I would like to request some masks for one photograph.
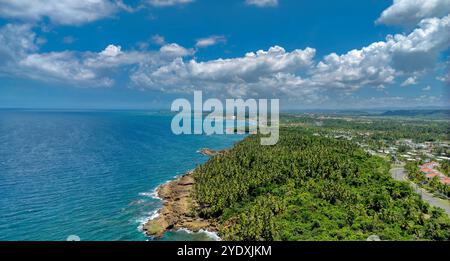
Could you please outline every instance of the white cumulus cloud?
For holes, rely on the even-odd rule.
[[[402,82],[401,86],[405,86],[414,85],[418,84],[418,80],[416,76],[412,76],[410,77],[409,77]]]
[[[163,46],[160,48],[160,52],[166,55],[175,57],[179,57],[188,56],[193,54],[193,50],[191,49],[187,49],[175,43],[170,43],[172,44],[167,44]]]
[[[179,5],[183,4],[187,4],[195,1],[193,0],[148,0],[148,3],[153,6],[162,7]]]
[[[440,17],[444,16],[450,13],[450,0],[394,0],[393,5],[383,11],[381,15],[375,22],[390,25],[413,26],[420,21],[425,18]]]
[[[129,66],[138,66],[142,64],[166,64],[170,62],[172,58],[165,53],[157,52],[123,51],[121,47],[113,44],[109,45],[103,50],[99,52],[79,52],[71,51],[51,52],[39,53],[38,38],[29,25],[22,25],[8,24],[0,28],[0,73],[35,79],[43,81],[58,81],[77,86],[110,86],[114,84],[115,70],[125,70]],[[180,45],[178,49],[183,49]],[[177,55],[182,53],[178,52]]]
[[[95,21],[112,15],[126,6],[121,1],[103,0],[28,0],[0,0],[0,16],[2,17],[22,20],[27,21],[39,21],[45,18],[50,19],[53,23],[67,25],[79,25]]]
[[[355,49],[341,55],[334,53],[329,54],[319,61],[315,61],[315,49],[309,48],[294,50],[289,52],[280,46],[275,46],[266,51],[251,52],[242,57],[227,59],[219,59],[199,62],[194,59],[186,61],[180,57],[169,63],[161,66],[150,66],[140,67],[131,77],[134,83],[143,88],[157,89],[165,91],[182,92],[188,92],[194,89],[201,89],[219,93],[225,91],[240,95],[263,95],[298,97],[307,95],[311,97],[326,91],[340,91],[345,93],[354,91],[366,86],[381,88],[393,84],[398,77],[412,77],[425,70],[433,69],[437,62],[437,54],[447,49],[450,44],[450,15],[440,19],[436,18],[423,20],[416,29],[407,35],[400,34],[387,36],[385,41],[376,42],[360,49]]]
[[[198,39],[196,43],[196,47],[201,48],[202,48],[215,45],[217,44],[226,42],[226,38],[223,36],[209,36],[209,37]]]
[[[35,33],[31,31],[31,27],[28,25],[7,24],[0,28],[0,65],[13,62],[27,55],[27,53],[36,51],[38,48],[37,38]]]
[[[429,85],[425,87],[421,90],[424,91],[429,91],[433,88]]]
[[[152,37],[152,42],[155,44],[160,45],[164,45],[166,42],[164,37],[160,35],[155,35],[153,36]]]
[[[381,89],[393,84],[400,78],[399,84],[404,86],[417,84],[419,76],[432,69],[436,69],[440,55],[450,48],[450,15],[441,17],[422,19],[414,30],[406,34],[389,35],[383,40],[341,54],[331,53],[323,57],[316,57],[316,49],[307,47],[302,49],[286,50],[279,45],[227,59],[199,60],[194,57],[195,49],[187,48],[175,43],[167,44],[163,37],[158,36],[153,39],[161,45],[159,50],[150,51],[143,47],[141,51],[127,50],[116,44],[110,44],[102,50],[79,52],[72,51],[50,52],[39,52],[39,41],[31,26],[8,24],[0,28],[0,72],[20,75],[45,81],[59,81],[84,86],[113,86],[116,75],[129,76],[131,84],[141,89],[159,90],[165,92],[177,92],[188,93],[194,90],[202,90],[218,96],[228,96],[275,97],[311,103],[325,102],[330,98],[343,97],[363,87],[373,87]],[[206,38],[198,39],[195,47],[200,48],[210,46],[227,40],[222,36],[211,36]]]
[[[260,7],[273,7],[278,6],[278,0],[246,0],[246,4],[251,5],[252,5]]]
[[[114,57],[121,54],[121,46],[109,45],[99,54],[101,55],[109,57]]]
[[[229,59],[220,59],[203,62],[199,62],[192,60],[188,62],[184,62],[180,57],[169,64],[156,68],[143,68],[132,75],[133,81],[140,86],[149,88],[175,91],[188,91],[194,88],[201,88],[205,90],[218,91],[226,89],[228,92],[245,94],[263,92],[262,89],[268,85],[272,85],[274,82],[267,79],[277,76],[280,81],[290,82],[289,73],[293,74],[299,70],[305,70],[311,66],[313,62],[312,60],[315,54],[315,50],[311,48],[307,48],[303,50],[295,50],[291,52],[287,52],[282,47],[276,46],[266,51],[260,50],[256,52],[247,53],[244,57]],[[266,81],[267,85],[261,85],[261,81]]]

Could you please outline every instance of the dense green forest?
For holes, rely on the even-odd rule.
[[[364,240],[371,235],[377,235],[383,240],[450,240],[450,219],[442,210],[434,208],[421,200],[406,183],[394,181],[388,173],[389,164],[381,158],[371,156],[352,142],[317,136],[307,129],[285,127],[281,129],[280,140],[276,146],[261,146],[258,135],[249,136],[223,155],[213,157],[205,164],[198,167],[194,173],[195,182],[194,197],[199,205],[197,211],[199,215],[217,220],[220,225],[219,231],[222,239],[229,240]]]

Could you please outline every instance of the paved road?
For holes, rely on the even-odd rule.
[[[390,172],[392,176],[395,180],[401,181],[405,181],[411,184],[411,185],[417,194],[421,195],[422,199],[430,204],[430,205],[444,209],[446,213],[450,216],[450,204],[448,201],[440,199],[435,197],[430,193],[420,188],[419,186],[412,182],[407,179],[406,170],[402,167],[398,167],[390,170]]]

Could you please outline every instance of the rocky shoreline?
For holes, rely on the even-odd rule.
[[[198,152],[203,155],[208,156],[212,156],[223,155],[225,154],[227,150],[214,150],[207,148],[203,148],[198,151]]]
[[[176,231],[180,229],[186,229],[193,232],[197,232],[204,230],[211,232],[217,232],[217,225],[214,221],[201,218],[196,215],[193,211],[196,207],[196,202],[191,196],[194,184],[193,171],[191,171],[186,174],[170,182],[160,186],[157,189],[157,196],[163,200],[163,207],[158,212],[158,216],[144,224],[143,229],[148,236],[159,238],[163,236],[166,231]]]

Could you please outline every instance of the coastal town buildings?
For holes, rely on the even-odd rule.
[[[439,167],[439,163],[432,161],[431,161],[420,166],[420,171],[425,175],[427,179],[432,179],[436,177],[438,178],[441,183],[446,185],[450,185],[450,178],[445,175],[438,170],[437,171],[437,167]]]

